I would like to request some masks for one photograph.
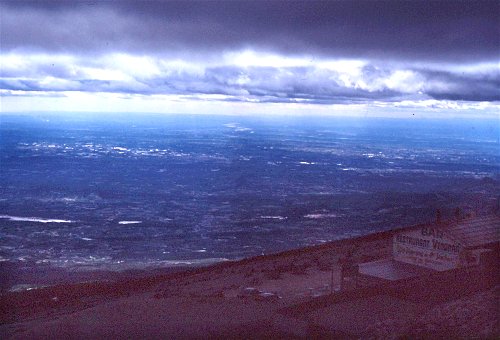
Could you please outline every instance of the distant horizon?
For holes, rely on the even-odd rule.
[[[360,112],[355,114],[341,113],[343,112],[331,113],[309,112],[304,113],[290,112],[263,113],[245,112],[205,112],[201,111],[195,112],[156,112],[152,111],[148,112],[134,111],[70,111],[44,110],[16,111],[0,111],[0,124],[1,122],[1,117],[12,116],[29,116],[48,115],[57,116],[92,117],[98,115],[113,117],[123,116],[146,117],[159,117],[220,116],[250,118],[298,118],[323,119],[333,118],[344,119],[374,119],[401,120],[426,120],[447,121],[451,120],[466,121],[497,121],[500,125],[500,114],[495,111],[490,113],[475,114],[457,113],[451,114],[448,112],[420,112],[409,110],[403,114],[395,115],[388,112],[373,113],[369,114]]]

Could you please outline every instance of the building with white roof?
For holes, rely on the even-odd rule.
[[[450,270],[467,267],[477,266],[483,263],[497,260],[500,241],[500,215],[489,215],[460,221],[431,225],[427,225],[408,228],[395,233],[392,242],[392,258],[360,264],[359,269],[360,274],[388,280],[396,280],[420,275],[429,272]]]

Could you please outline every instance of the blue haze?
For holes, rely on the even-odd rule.
[[[226,259],[237,259],[335,240],[411,224],[433,221],[437,208],[448,218],[458,206],[464,214],[484,213],[496,207],[499,190],[499,126],[497,121],[405,120],[340,118],[199,116],[107,115],[102,116],[40,115],[26,116],[2,115],[0,123],[0,259],[5,263],[78,269],[127,269],[210,263]]]

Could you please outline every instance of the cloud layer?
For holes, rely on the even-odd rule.
[[[499,51],[500,24],[498,20],[499,1],[454,2],[348,1],[248,2],[234,1],[4,1],[0,3],[0,39],[1,47],[0,96],[64,96],[68,91],[148,96],[169,95],[198,100],[256,103],[346,104],[389,103],[433,103],[440,101],[497,103],[500,99],[500,74]]]
[[[26,57],[19,55],[4,55],[4,65],[0,72],[0,85],[4,93],[19,91],[45,91],[54,92],[63,91],[108,92],[133,94],[220,95],[223,100],[261,102],[307,102],[321,104],[364,102],[375,100],[392,101],[426,99],[474,101],[499,101],[500,97],[498,90],[500,83],[498,64],[484,64],[476,67],[473,72],[461,68],[444,70],[438,65],[434,68],[421,68],[353,60],[331,60],[314,61],[299,58],[291,59],[273,55],[245,51],[239,54],[231,53],[216,63],[187,62],[180,59],[167,59],[121,54],[105,55],[99,58],[37,55]]]

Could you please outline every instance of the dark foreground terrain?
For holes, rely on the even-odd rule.
[[[430,338],[496,338],[500,335],[498,306],[500,289],[496,268],[477,268],[436,274],[412,280],[361,287],[351,285],[339,292],[340,278],[338,259],[352,253],[352,260],[357,263],[389,256],[392,232],[384,232],[352,239],[333,242],[317,246],[179,272],[146,277],[142,276],[121,278],[113,282],[101,282],[61,285],[21,292],[2,293],[2,304],[0,333],[3,338],[25,339],[42,338],[239,338],[305,338],[313,336],[323,338],[395,338],[403,336]]]

